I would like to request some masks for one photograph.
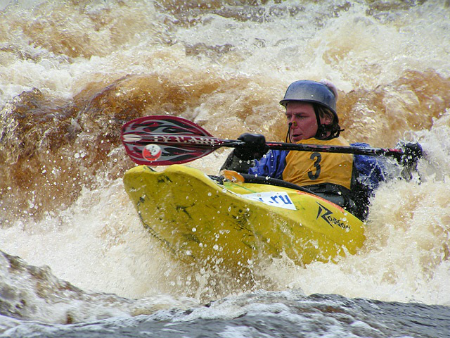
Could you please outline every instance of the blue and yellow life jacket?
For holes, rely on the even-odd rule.
[[[285,161],[285,167],[282,174],[282,180],[301,186],[305,186],[329,183],[341,186],[347,189],[351,189],[353,167],[353,155],[340,153],[315,152],[297,151],[292,151],[287,154]],[[341,137],[328,140],[320,140],[313,138],[297,142],[297,144],[332,145],[333,146],[349,146],[349,143]]]

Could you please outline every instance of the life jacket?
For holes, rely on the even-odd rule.
[[[290,151],[285,158],[286,164],[282,174],[282,179],[288,182],[303,186],[323,184],[335,184],[351,190],[353,166],[353,154],[348,154],[320,152]],[[349,146],[349,143],[341,137],[328,140],[320,140],[313,138],[297,142],[297,144],[332,145],[333,146]]]
[[[310,182],[306,182],[304,186],[314,193],[339,205],[346,207],[356,216],[363,220],[367,215],[370,195],[378,185],[387,178],[387,170],[382,158],[364,155],[353,155],[353,165],[345,171],[346,179],[342,180],[348,183],[348,175],[351,176],[353,170],[353,178],[350,190],[340,184],[326,183],[319,184]],[[287,166],[287,158],[290,154],[299,153],[309,154],[309,157],[305,155],[306,161],[311,161],[312,152],[307,152],[280,150],[270,150],[261,160],[255,161],[255,165],[247,169],[249,174],[262,177],[270,177],[279,179],[283,179],[285,170]],[[364,143],[354,143],[355,146],[369,147],[369,145]],[[341,137],[338,144],[348,145]],[[327,170],[328,176],[334,176],[332,170]],[[303,143],[312,143],[317,140],[310,139]],[[312,175],[316,174],[317,167],[313,167]],[[331,155],[333,154],[323,152],[322,155]],[[321,144],[330,144],[329,141],[320,141],[326,143]],[[331,163],[335,163],[333,157]]]

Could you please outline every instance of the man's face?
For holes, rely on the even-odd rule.
[[[287,104],[286,111],[287,122],[292,124],[290,130],[290,138],[292,143],[295,143],[301,140],[312,138],[316,135],[318,128],[316,116],[312,104],[301,102],[291,102]]]

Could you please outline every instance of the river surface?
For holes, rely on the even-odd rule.
[[[0,0],[0,337],[450,337],[450,2],[446,0],[381,1],[245,0],[170,0],[94,1]],[[263,133],[270,141],[283,141],[286,133],[283,109],[278,103],[290,83],[298,79],[327,80],[338,86],[338,110],[344,137],[350,142],[366,142],[375,147],[395,147],[399,141],[419,141],[426,154],[418,163],[418,173],[409,181],[394,179],[381,185],[372,199],[366,226],[367,241],[358,253],[329,264],[316,262],[300,268],[285,257],[270,258],[263,266],[255,266],[246,282],[235,280],[233,274],[181,264],[145,230],[121,183],[124,172],[134,166],[120,143],[120,129],[124,122],[145,115],[177,115],[194,121],[217,137],[234,139],[244,132]],[[189,164],[215,176],[230,150],[221,149]]]

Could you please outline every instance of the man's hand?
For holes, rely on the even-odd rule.
[[[255,159],[260,159],[269,149],[267,145],[266,146],[266,141],[264,135],[256,134],[245,133],[238,137],[238,139],[246,143],[241,146],[237,146],[234,151],[234,155],[243,161],[247,161]]]
[[[423,155],[423,150],[420,144],[416,143],[400,143],[399,146],[403,151],[403,153],[404,153],[400,159],[400,164],[403,166],[411,168],[416,166],[416,165],[418,161]]]

